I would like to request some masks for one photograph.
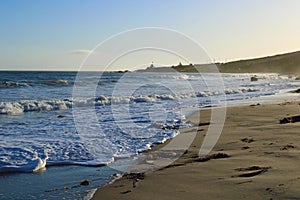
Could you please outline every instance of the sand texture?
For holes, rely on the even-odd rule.
[[[127,175],[111,184],[98,189],[93,198],[94,199],[124,199],[151,200],[156,199],[161,200],[168,199],[172,200],[193,199],[197,200],[202,199],[300,199],[300,123],[297,116],[300,116],[300,107],[299,102],[271,105],[257,105],[227,108],[227,112],[226,119],[222,134],[212,152],[205,158],[199,158],[198,153],[209,125],[204,123],[210,121],[210,110],[199,111],[200,115],[201,126],[181,130],[181,138],[188,133],[196,130],[196,136],[192,144],[186,152],[175,162],[169,166],[162,169],[144,174],[135,174]],[[198,116],[196,112],[189,120],[198,123]],[[161,147],[159,144],[154,150]]]

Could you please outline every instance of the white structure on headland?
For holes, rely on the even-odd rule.
[[[149,69],[153,69],[155,67],[153,63],[153,61],[150,66],[146,68]]]

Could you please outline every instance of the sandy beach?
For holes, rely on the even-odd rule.
[[[245,1],[151,1],[147,0],[131,1],[80,1],[29,1],[1,1],[0,66],[0,199],[83,200],[168,200],[235,199],[300,200],[300,22],[300,0],[278,1],[249,0]]]
[[[200,112],[202,126],[182,129],[179,138],[196,129],[197,133],[192,144],[186,152],[175,162],[169,166],[159,170],[135,177],[134,179],[132,175],[127,175],[111,184],[98,189],[92,199],[98,200],[103,199],[141,199],[145,200],[160,199],[244,199],[300,199],[300,175],[299,171],[300,161],[299,147],[300,141],[299,133],[300,127],[299,117],[300,113],[300,102],[287,103],[267,105],[256,105],[227,108],[226,120],[224,126],[221,136],[213,150],[206,158],[199,159],[198,153],[209,125],[204,123],[210,121],[211,110],[204,110],[196,112],[188,119],[195,123],[199,123],[198,117]],[[151,149],[154,150],[160,148],[161,144]]]

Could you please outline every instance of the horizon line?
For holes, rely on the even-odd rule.
[[[277,53],[275,54],[271,54],[260,56],[248,57],[235,59],[228,61],[224,62],[220,61],[216,61],[209,63],[190,63],[187,65],[191,64],[196,65],[216,64],[225,64],[235,62],[250,60],[260,59],[278,56],[295,53],[300,52],[300,49],[297,50],[284,52]],[[104,72],[106,71],[96,70],[72,70],[64,69],[66,70],[52,69],[44,69],[38,68],[40,69],[0,69],[0,72],[5,71],[28,72],[70,72],[77,72],[81,71],[86,72]],[[125,69],[121,70],[120,68],[120,70],[116,70],[108,71],[106,72],[122,72],[129,71],[131,70]],[[171,64],[166,66],[161,66],[164,67],[170,67],[175,66]]]

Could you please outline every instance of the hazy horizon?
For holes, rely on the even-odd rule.
[[[96,70],[98,69],[92,70],[88,70],[64,69],[54,69],[48,68],[42,69],[44,68],[34,69],[1,69],[0,67],[0,71],[31,71],[50,72],[76,72],[80,71],[91,72],[103,72],[106,70]],[[265,58],[269,57],[274,56],[292,53],[299,52],[300,52],[300,50],[296,50],[298,51],[288,52],[278,53],[270,55],[267,55],[260,57],[243,58],[235,60],[227,61],[226,63],[227,63],[238,61],[242,61],[254,59]],[[154,64],[155,67],[169,67],[176,66],[180,63],[178,63],[174,65],[170,64],[166,65],[155,65],[155,63],[147,63],[150,65],[136,66],[131,66],[136,68],[134,69],[145,69],[151,65],[149,64]],[[130,71],[130,69],[122,69],[117,70],[119,69],[112,70],[112,72],[123,71]],[[208,64],[209,63],[192,63],[196,65]],[[181,63],[184,65],[188,65],[191,63]],[[218,63],[218,61],[214,62],[217,63]],[[225,64],[225,63],[224,61],[223,64]]]

